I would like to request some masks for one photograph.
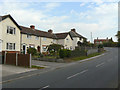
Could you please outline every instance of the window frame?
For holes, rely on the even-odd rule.
[[[7,26],[7,34],[15,35],[16,33],[16,28],[15,27]]]
[[[8,43],[7,41],[6,45],[6,49],[9,50],[16,50],[16,43]]]

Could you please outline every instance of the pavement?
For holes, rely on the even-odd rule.
[[[17,66],[9,65],[1,65],[2,67],[2,76],[5,77],[11,75],[18,74],[31,71],[36,70],[38,69],[33,69],[21,67]]]
[[[110,52],[108,52],[101,56],[100,57],[92,58],[94,60],[89,60],[88,58],[87,62],[85,59],[81,64],[81,62],[77,62],[65,65],[64,67],[64,65],[61,67],[51,70],[45,69],[47,70],[37,70],[33,71],[33,74],[29,73],[19,78],[15,78],[6,82],[3,83],[3,88],[33,88],[37,90],[40,90],[46,88],[117,88],[118,86],[118,52],[118,48],[105,48]],[[44,73],[41,73],[42,72]],[[36,73],[38,74],[35,74]]]

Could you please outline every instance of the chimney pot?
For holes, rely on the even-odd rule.
[[[49,29],[48,31],[49,33],[53,33],[53,30]]]
[[[30,26],[31,29],[35,29],[35,26],[33,25]]]
[[[76,32],[75,28],[74,28],[72,29],[71,30],[71,31]]]

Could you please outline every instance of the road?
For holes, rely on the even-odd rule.
[[[38,90],[46,88],[117,88],[118,86],[118,48],[106,48],[108,51],[102,56],[89,61],[84,62],[71,65],[66,67],[60,68],[50,71],[29,77],[23,78],[9,82],[3,84],[3,88],[37,88]]]

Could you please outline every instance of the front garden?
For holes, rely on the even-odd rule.
[[[56,44],[52,44],[47,47],[47,51],[46,53],[42,53],[36,52],[38,51],[34,48],[29,48],[27,51],[27,52],[32,54],[32,60],[48,61],[51,62],[69,62],[81,60],[92,57],[98,55],[99,55],[104,52],[103,46],[99,45],[98,47],[89,47],[91,50],[91,48],[96,48],[97,50],[97,52],[93,53],[92,53],[88,55],[87,52],[89,49],[87,49],[88,47],[82,46],[80,46],[76,47],[76,48],[75,50],[71,50],[65,49],[64,48],[62,45]]]

